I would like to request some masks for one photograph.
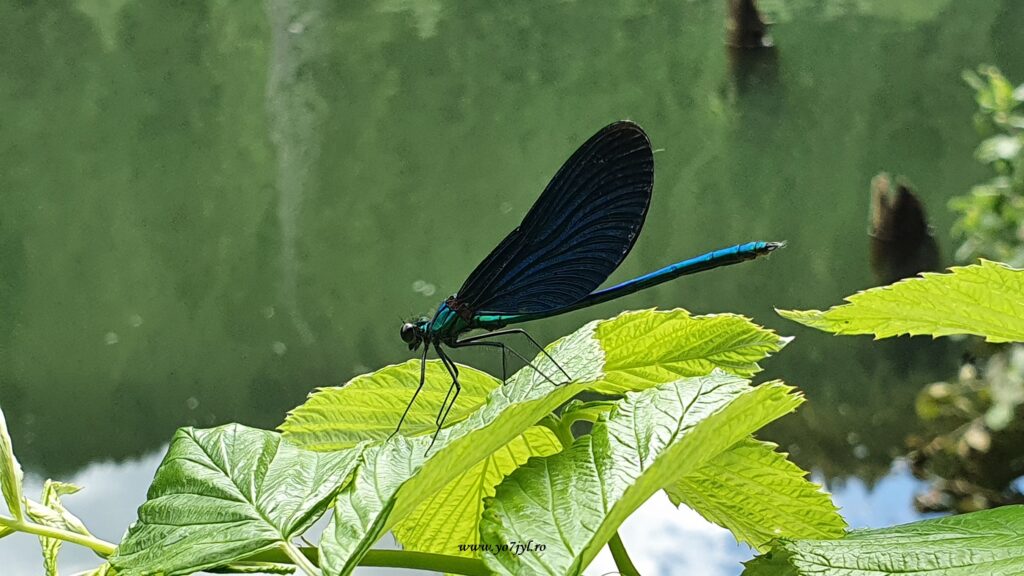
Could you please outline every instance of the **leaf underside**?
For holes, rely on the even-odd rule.
[[[696,470],[767,423],[795,409],[802,399],[778,381],[753,388],[744,379],[718,371],[708,376],[682,379],[637,393],[631,393],[595,425],[592,434],[579,438],[569,450],[548,457],[532,459],[500,483],[495,497],[487,501],[481,528],[484,541],[496,545],[513,541],[544,543],[545,550],[517,555],[502,552],[485,554],[484,559],[490,569],[499,574],[578,574],[593,559],[623,521],[650,496],[683,475]]]
[[[991,510],[916,522],[888,528],[852,531],[845,538],[837,540],[780,540],[775,543],[771,553],[748,562],[743,576],[766,576],[776,574],[846,576],[877,576],[885,574],[902,574],[922,576],[1010,576],[1024,573],[1024,506],[1008,506]]]
[[[807,480],[806,473],[775,450],[776,445],[747,438],[723,452],[700,468],[666,488],[671,501],[677,505],[684,504],[699,513],[706,519],[730,530],[737,539],[761,551],[766,551],[768,543],[777,538],[838,538],[844,535],[847,526],[827,493],[823,492],[820,486]]]
[[[337,490],[346,480],[357,463],[360,450],[356,448],[332,453],[319,453],[302,450],[284,441],[277,433],[230,424],[209,430],[182,429],[177,432],[149,490],[148,499],[140,508],[138,521],[132,525],[111,561],[119,575],[161,573],[169,575],[184,574],[224,565],[281,545],[303,532],[324,513]]]

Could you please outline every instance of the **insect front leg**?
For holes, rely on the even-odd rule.
[[[452,360],[448,357],[439,344],[435,343],[435,350],[452,378],[452,383],[438,413],[438,415],[435,421],[437,427],[427,450],[429,451],[435,442],[437,437],[461,390],[461,385],[459,381],[459,373],[458,368]]]
[[[421,359],[421,365],[420,376],[418,386],[414,393],[401,417],[395,431],[388,437],[388,441],[399,432],[402,424],[415,400],[417,396],[424,386],[426,365],[427,357],[429,346],[425,345]]]

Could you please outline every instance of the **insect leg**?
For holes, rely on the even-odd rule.
[[[572,381],[571,377],[533,337],[523,329],[515,328],[509,328],[486,333],[462,339],[460,342],[465,343],[476,342],[500,336],[516,334],[522,334],[550,361],[554,364],[567,380]]]
[[[456,348],[484,346],[501,348],[504,359],[505,351],[509,352],[521,360],[555,387],[561,385],[548,376],[527,359],[512,348],[501,342],[481,341],[479,339],[469,340],[464,340],[451,343],[451,347]]]
[[[389,440],[400,431],[401,426],[416,398],[423,386],[425,381],[425,374],[428,349],[430,348],[424,343],[424,350],[421,359],[421,371],[418,386],[401,417],[399,422],[395,430],[388,438]]]
[[[451,375],[453,380],[448,392],[442,403],[441,409],[442,409],[435,421],[435,423],[439,428],[443,423],[454,402],[454,397],[451,401],[451,405],[449,405],[449,397],[451,397],[452,389],[456,390],[456,397],[461,388],[461,386],[458,380],[459,371],[457,366],[448,355],[440,351],[438,346],[439,356]],[[444,409],[448,406],[447,410]]]
[[[445,354],[439,344],[435,344],[435,350],[452,377],[452,383],[444,400],[435,421],[437,427],[429,445],[427,451],[432,447],[443,425],[461,390],[461,386],[458,379],[458,369],[454,362]],[[451,402],[447,401],[451,396]],[[454,395],[451,394],[454,388]]]

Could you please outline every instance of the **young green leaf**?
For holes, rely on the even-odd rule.
[[[507,552],[485,553],[484,559],[490,569],[501,574],[580,574],[624,520],[650,496],[680,476],[696,470],[759,428],[796,408],[802,400],[792,389],[776,381],[754,388],[741,378],[718,371],[708,376],[683,379],[626,396],[613,411],[596,423],[592,434],[578,439],[571,449],[549,457],[533,459],[507,477],[498,487],[495,497],[487,500],[481,530],[484,542],[497,546],[513,542],[533,542],[545,545],[544,551],[528,551],[518,556]]]
[[[884,574],[930,574],[948,576],[1003,575],[1024,574],[1024,506],[1009,506],[991,510],[916,522],[888,528],[852,531],[844,538],[837,540],[779,540],[774,543],[771,553],[748,563],[743,575],[768,574],[763,565],[785,561],[800,575],[870,576]]]
[[[535,425],[503,448],[499,449],[422,502],[414,511],[395,526],[392,531],[397,541],[409,550],[470,557],[480,557],[480,553],[473,549],[460,549],[459,545],[474,545],[479,543],[479,525],[484,498],[494,496],[495,488],[502,479],[533,456],[545,456],[558,452],[563,446],[549,429]]]
[[[747,438],[720,454],[700,468],[665,489],[674,505],[684,504],[698,512],[706,519],[730,530],[737,539],[765,552],[769,542],[777,538],[838,538],[844,536],[846,524],[828,495],[820,487],[805,478],[806,473],[775,450],[776,445]]]
[[[578,399],[574,399],[564,405],[559,415],[560,419],[564,422],[567,421],[571,422],[584,421],[594,423],[601,415],[605,414],[616,405],[616,401],[612,400],[598,400],[585,402]]]
[[[572,377],[572,382],[554,385],[544,375],[556,378],[561,372],[542,354],[533,361],[541,373],[526,367],[490,393],[485,404],[461,422],[442,430],[429,454],[425,454],[430,439],[397,437],[382,445],[368,447],[352,483],[338,494],[333,517],[320,543],[321,563],[330,576],[350,573],[367,550],[393,525],[410,514],[435,492],[508,443],[578,393],[587,389],[620,390],[628,386],[646,388],[663,383],[663,378],[675,379],[680,370],[710,370],[718,361],[747,370],[757,369],[752,353],[741,363],[732,350],[745,348],[750,338],[730,338],[728,331],[750,332],[751,323],[740,318],[719,324],[714,316],[693,318],[684,310],[628,312],[610,320],[592,322],[546,349]],[[773,333],[774,343],[749,344],[760,350],[758,359],[785,342]],[[700,353],[679,338],[698,337],[705,341]],[[716,323],[718,330],[694,330],[694,323]],[[449,386],[447,378],[427,382],[425,386]],[[621,349],[628,346],[637,356],[629,360]],[[700,354],[715,360],[704,361]]]
[[[63,541],[57,538],[39,537],[42,550],[44,571],[47,576],[59,576],[57,561],[57,557]]]
[[[746,378],[760,371],[759,361],[778,351],[789,341],[739,315],[727,314],[692,316],[685,310],[678,309],[667,312],[635,311],[623,313],[612,321],[599,323],[596,334],[606,352],[605,367],[606,377],[593,389],[608,395],[643,389],[682,378],[710,374],[715,367]]]
[[[7,427],[3,411],[0,409],[0,489],[10,512],[16,520],[24,520],[23,502],[24,498],[22,485],[23,479],[23,472],[15,456],[11,439]]]
[[[326,451],[343,449],[364,441],[384,441],[394,432],[399,416],[408,404],[418,384],[420,372],[420,359],[414,359],[401,364],[389,366],[370,374],[358,375],[343,386],[320,388],[311,394],[305,403],[292,410],[279,428],[288,441],[308,449]],[[403,435],[414,436],[434,432],[436,415],[452,380],[440,361],[427,362],[426,382],[434,384],[424,386],[411,407],[402,428]],[[449,416],[449,422],[456,423],[481,405],[488,393],[501,384],[496,378],[470,367],[459,365],[462,390]]]
[[[72,484],[50,480],[49,479],[44,483],[41,504],[26,498],[27,508],[27,514],[37,523],[71,532],[86,535],[91,535],[82,521],[65,508],[60,499],[63,496],[74,494],[80,491],[81,487]]]
[[[999,263],[983,260],[977,265],[950,268],[950,273],[924,273],[921,278],[906,279],[892,285],[870,289],[845,298],[849,303],[833,307],[826,311],[777,310],[781,316],[813,328],[838,334],[873,334],[877,339],[906,334],[941,336],[964,334],[982,336],[991,342],[1005,342],[1024,341],[1024,272]]]
[[[743,562],[744,570],[741,576],[800,576],[797,570],[789,561],[788,555],[783,551],[771,551],[766,554],[747,561]]]
[[[111,562],[119,575],[163,573],[167,575],[184,574],[215,567],[241,560],[252,554],[284,545],[310,527],[326,510],[338,489],[343,485],[358,461],[360,448],[328,453],[306,451],[284,441],[277,433],[230,424],[209,430],[182,429],[177,432],[149,490],[148,499],[139,509],[139,520],[131,526]]]
[[[86,535],[91,535],[82,522],[75,516],[65,509],[60,500],[61,496],[77,493],[81,488],[72,484],[52,481],[48,479],[44,485],[41,504],[26,498],[26,514],[36,523],[68,531]],[[45,571],[48,576],[57,576],[57,556],[63,541],[57,538],[40,536]]]
[[[338,493],[333,516],[320,541],[320,565],[329,576],[349,575],[360,559],[380,537],[399,521],[408,516],[435,492],[513,440],[550,412],[602,376],[603,351],[593,335],[596,323],[591,323],[548,348],[550,354],[574,377],[574,381],[556,386],[528,367],[517,372],[506,385],[496,388],[482,407],[463,421],[442,430],[428,453],[431,438],[396,436],[384,444],[367,446],[351,483]],[[557,369],[545,357],[538,357],[533,363],[545,374],[557,374]]]

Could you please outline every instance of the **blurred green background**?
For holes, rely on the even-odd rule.
[[[402,318],[430,312],[519,220],[563,161],[593,132],[615,119],[632,118],[647,129],[656,149],[656,187],[645,231],[613,282],[716,248],[752,240],[787,240],[790,245],[770,258],[681,280],[603,306],[527,326],[543,342],[623,309],[684,307],[696,313],[739,312],[796,339],[765,366],[767,374],[801,387],[810,402],[767,434],[830,484],[857,477],[869,485],[884,477],[915,426],[913,399],[921,386],[955,373],[960,354],[957,342],[830,337],[783,321],[772,308],[820,308],[876,283],[868,264],[868,184],[881,169],[907,176],[927,208],[946,263],[951,263],[949,197],[964,193],[986,173],[971,157],[978,138],[970,119],[976,106],[959,73],[984,61],[998,65],[1009,77],[1024,78],[1024,4],[1016,0],[934,0],[764,1],[761,8],[774,19],[775,51],[743,56],[724,46],[726,5],[718,1],[507,2],[465,5],[440,0],[209,2],[102,0],[27,2],[1,1],[0,18],[0,397],[20,460],[32,474],[66,476],[92,463],[142,456],[162,446],[178,426],[236,422],[272,428],[311,390],[409,356],[397,333]],[[496,356],[466,353],[458,359],[495,370]]]

